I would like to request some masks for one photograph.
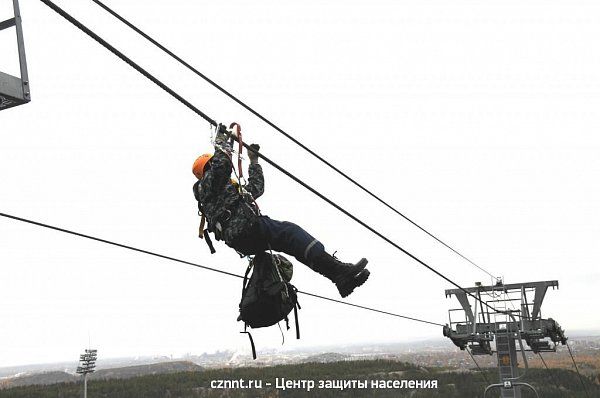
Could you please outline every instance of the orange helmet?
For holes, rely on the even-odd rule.
[[[195,160],[192,170],[194,175],[199,179],[202,179],[203,176],[206,168],[208,164],[213,155],[211,154],[203,154]]]

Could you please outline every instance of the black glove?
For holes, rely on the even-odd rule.
[[[258,163],[258,159],[259,159],[258,153],[261,147],[257,144],[251,144],[248,149],[248,157],[252,165]]]
[[[219,124],[218,127],[218,133],[223,133],[221,134],[227,135],[229,134],[226,126],[222,124]]]

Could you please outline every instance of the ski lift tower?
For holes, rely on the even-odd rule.
[[[534,353],[547,352],[555,352],[558,343],[565,345],[567,341],[562,328],[552,318],[542,319],[541,307],[548,288],[558,288],[558,280],[510,284],[505,284],[499,278],[494,286],[483,286],[477,282],[475,287],[463,289],[451,289],[445,291],[446,297],[455,296],[462,308],[449,310],[449,323],[443,329],[443,334],[462,350],[468,349],[474,355],[492,355],[496,352],[500,383],[490,385],[486,388],[484,398],[491,389],[500,388],[502,398],[521,398],[521,391],[523,387],[530,389],[537,393],[531,385],[521,381],[528,368],[523,340]],[[518,351],[521,351],[524,369],[520,374],[518,368]],[[456,314],[460,314],[460,320],[454,320]],[[476,297],[475,301],[467,292]],[[491,346],[495,341],[495,351]],[[483,302],[490,306],[484,306]]]
[[[20,67],[20,77],[16,77],[0,71],[0,111],[6,109],[30,102],[31,98],[25,53],[23,34],[18,0],[13,0],[13,17],[5,20],[2,19],[5,17],[0,15],[0,32],[6,29],[15,27],[18,53]],[[9,58],[4,54],[0,54],[0,58],[4,59]],[[0,36],[0,40],[4,40],[4,36]]]

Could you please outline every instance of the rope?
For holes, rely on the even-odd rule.
[[[472,354],[469,349],[466,349],[466,350],[469,354],[471,358],[477,367],[479,371],[483,377],[485,381],[488,385],[490,384],[488,379],[484,372],[479,365]]]
[[[577,373],[579,377],[579,379],[584,389],[587,398],[588,397],[589,398],[589,395],[581,374],[579,370],[575,360],[568,342],[567,341],[566,345],[571,358]]]
[[[540,351],[538,354],[543,364],[548,372],[551,372],[544,359]],[[550,375],[550,377],[553,383],[557,389],[561,394],[562,397],[562,391],[561,391],[559,386],[555,379]]]
[[[168,260],[184,264],[225,275],[243,279],[243,276],[218,269],[183,260],[151,251],[93,236],[67,229],[28,219],[23,218],[5,213],[0,212],[0,216],[9,219],[33,225],[87,239],[114,246]],[[439,323],[402,315],[369,307],[351,303],[318,295],[310,292],[298,291],[300,293],[309,296],[365,310],[395,317],[414,321],[437,326],[445,326]]]
[[[270,159],[247,144],[243,142],[243,146],[249,151],[254,153],[281,172],[329,204],[385,241],[411,258],[437,275],[487,307],[495,311],[494,308],[450,279],[403,248],[399,245],[352,214],[286,170]],[[159,80],[134,62],[85,26],[69,14],[49,0],[40,0],[49,7],[99,43],[145,76],[164,90],[210,123],[216,126],[216,122]]]
[[[317,298],[337,303],[345,304],[350,306],[367,310],[387,315],[401,318],[414,321],[443,327],[444,325],[439,323],[423,320],[416,318],[410,317],[389,312],[367,307],[335,299],[330,298],[307,292],[299,291],[300,293]]]
[[[495,276],[458,251],[456,250],[429,231],[392,206],[351,177],[318,154],[306,146],[258,112],[242,101],[177,55],[147,34],[99,0],[91,0],[96,4],[109,13],[150,42],[217,89],[238,104],[258,118],[317,159],[372,197],[441,244],[459,256],[491,277],[495,279]]]

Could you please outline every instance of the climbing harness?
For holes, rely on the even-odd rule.
[[[242,205],[246,206],[255,216],[260,216],[260,209],[253,195],[245,189],[246,181],[243,175],[242,152],[244,147],[243,144],[240,124],[233,122],[226,131],[229,137],[229,145],[223,145],[216,143],[212,136],[212,128],[211,131],[211,142],[215,148],[223,152],[230,161],[232,170],[237,180],[231,179],[231,183],[239,194]],[[204,239],[213,255],[216,251],[210,237],[209,232],[214,232],[216,240],[221,240],[223,230],[223,226],[220,220],[213,221],[214,225],[209,225],[209,229],[205,228],[206,221],[206,216],[199,199],[199,185],[202,180],[198,180],[193,187],[195,197],[198,202],[198,213],[201,218],[198,234],[199,238]],[[237,155],[238,159],[238,169],[237,172],[233,160],[232,153],[236,153],[233,149],[233,143],[236,137],[239,143]],[[226,129],[224,125],[218,124],[215,130],[217,133],[222,129]],[[224,220],[229,219],[232,211],[228,209],[224,209],[229,215]],[[240,257],[246,257],[240,253]]]

